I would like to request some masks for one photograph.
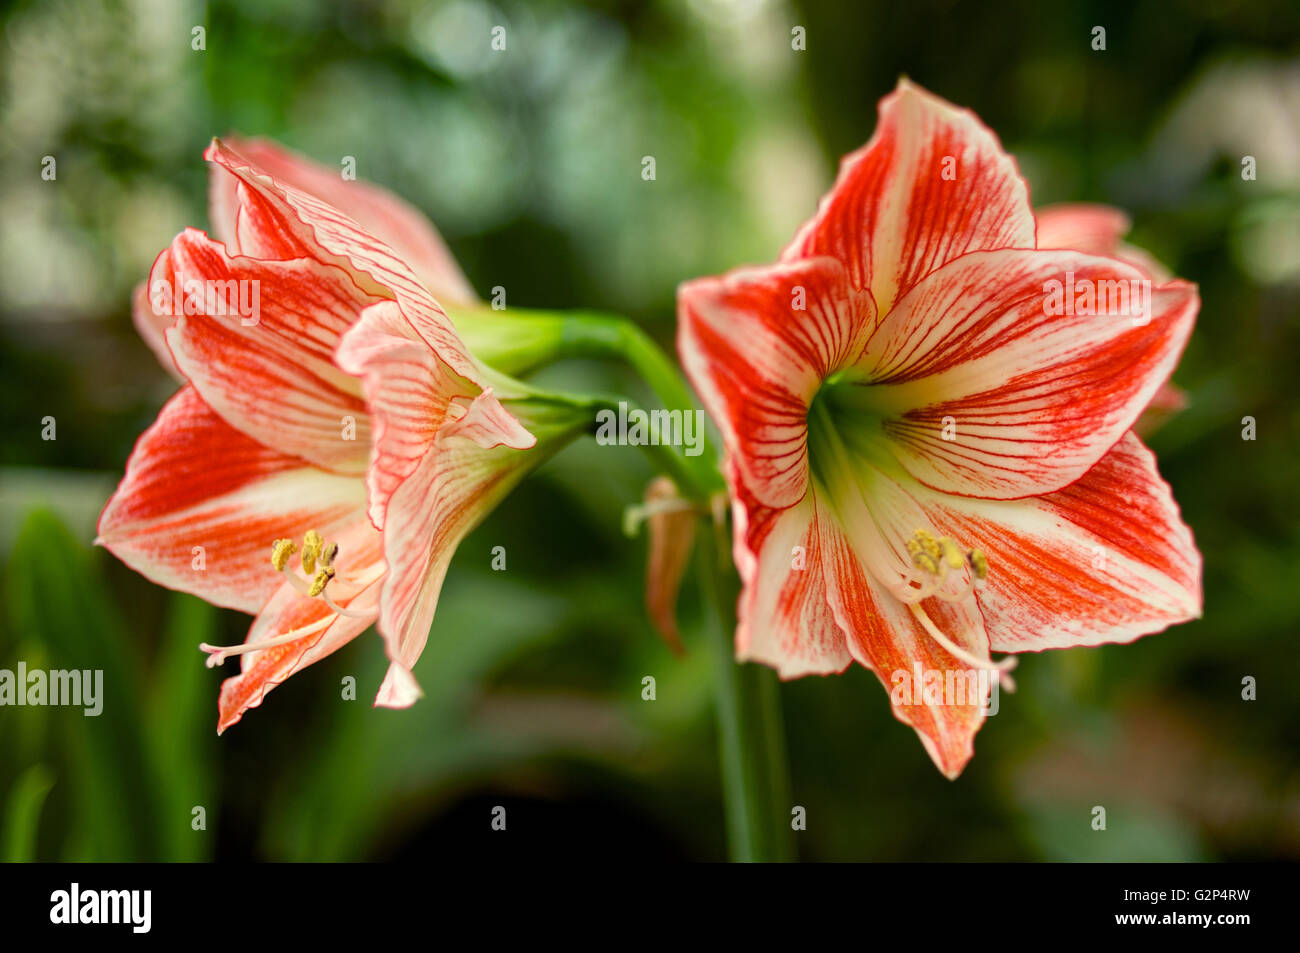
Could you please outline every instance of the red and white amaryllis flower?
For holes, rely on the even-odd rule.
[[[526,415],[532,404],[468,353],[435,296],[472,301],[468,284],[433,229],[413,210],[376,187],[350,181],[266,143],[212,143],[205,156],[213,165],[211,203],[216,240],[188,228],[157,258],[146,290],[136,294],[136,326],[185,383],[137,443],[120,486],[99,519],[99,541],[134,569],[163,585],[257,615],[244,646],[206,648],[211,665],[239,653],[243,671],[221,686],[218,731],[230,726],[290,674],[327,655],[377,621],[392,662],[375,704],[403,708],[420,695],[410,670],[425,643],[448,561],[460,540],[542,455],[535,436],[505,406]],[[540,415],[541,433],[559,433],[554,413]]]
[[[1025,183],[995,137],[977,118],[905,81],[881,103],[879,128],[870,143],[844,160],[836,185],[776,264],[688,282],[679,291],[679,349],[685,368],[724,436],[734,518],[734,556],[743,582],[737,634],[737,656],[771,665],[785,678],[842,671],[854,660],[875,672],[890,690],[895,716],[915,729],[940,771],[955,778],[972,756],[986,691],[962,693],[980,669],[1004,678],[1015,658],[994,662],[990,655],[1132,640],[1200,614],[1200,556],[1151,455],[1129,429],[1170,374],[1190,334],[1199,303],[1195,286],[1177,280],[1155,284],[1143,319],[1103,309],[1049,307],[1049,287],[1114,288],[1153,276],[1104,248],[1064,249],[1038,232]],[[898,691],[922,673],[928,688]]]

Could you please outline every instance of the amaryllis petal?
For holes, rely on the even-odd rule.
[[[952,494],[1006,499],[1055,491],[1081,477],[1130,427],[1171,372],[1189,336],[1199,302],[1195,287],[1178,281],[1148,291],[1145,317],[1118,303],[1152,288],[1139,271],[1120,262],[1066,251],[1003,250],[968,254],[927,278],[901,300],[872,337],[858,369],[870,384],[863,388],[862,401],[884,414],[883,427],[899,460],[920,482]],[[1058,282],[1072,305],[1071,289],[1098,288],[1110,303],[1089,313],[1058,313],[1051,305],[1051,285]]]
[[[852,292],[843,268],[835,259],[821,258],[733,272],[725,276],[688,282],[679,289],[678,346],[685,368],[713,419],[719,424],[730,455],[756,498],[769,506],[789,506],[803,497],[807,481],[806,414],[825,375],[857,358],[875,321],[869,297]]]
[[[965,661],[954,656],[928,633],[914,611],[894,596],[865,569],[859,551],[832,514],[825,513],[819,521],[829,601],[855,660],[875,673],[890,694],[894,717],[914,728],[936,766],[949,778],[955,778],[973,755],[973,739],[984,719],[984,709],[994,676],[987,670],[981,675]],[[988,637],[974,597],[957,604],[930,597],[921,604],[927,618],[962,650],[981,660],[989,658]],[[933,691],[936,680],[941,689]]]
[[[813,219],[807,223],[781,257],[786,261],[829,255],[844,262],[854,288],[870,290],[879,315],[885,315],[897,299],[928,274],[961,255],[976,250],[1034,247],[1035,225],[1026,187],[1013,159],[1003,151],[997,138],[977,117],[904,80],[880,104],[878,129],[869,144],[843,159],[838,179]]]
[[[925,504],[935,524],[985,550],[990,572],[979,598],[995,651],[1015,652],[1129,641],[1201,615],[1201,557],[1168,487],[1158,474],[1153,454],[1131,432],[1080,480],[1057,492],[1030,500],[1007,502],[963,499],[931,493]]]
[[[380,625],[391,661],[405,672],[390,672],[375,704],[403,707],[415,698],[409,690],[414,681],[406,678],[426,643],[450,559],[462,539],[511,490],[527,470],[538,451],[521,451],[505,446],[485,450],[466,437],[439,435],[435,444],[389,498],[383,540],[389,569],[383,585]]]
[[[924,490],[895,466],[887,470],[865,461],[846,456],[839,459],[820,462],[814,487],[819,499],[818,515],[825,519],[831,514],[847,536],[854,541],[856,557],[863,567],[887,592],[905,592],[908,579],[916,573],[908,546],[919,531],[938,539],[947,534],[934,524],[917,497]],[[942,589],[946,593],[969,592],[970,574],[965,564],[947,569]],[[958,552],[969,549],[958,541]]]
[[[284,184],[310,194],[340,210],[389,247],[420,277],[435,297],[448,303],[469,304],[477,300],[473,290],[443,241],[423,215],[387,190],[363,181],[344,179],[341,169],[330,169],[264,139],[227,138],[226,145],[250,164]],[[211,174],[210,201],[215,234],[238,254],[239,179],[217,165]]]
[[[526,451],[538,441],[497,399],[491,386],[483,389],[450,371],[415,330],[395,302],[388,301],[369,308],[341,341],[337,356],[340,366],[360,377],[376,424],[368,481],[371,519],[384,530],[384,546],[389,569],[383,585],[380,624],[392,665],[376,700],[377,706],[406,707],[420,695],[411,670],[427,639],[446,569],[459,542],[544,454]]]
[[[339,344],[337,359],[341,367],[362,379],[376,427],[367,474],[371,519],[381,530],[386,524],[386,509],[393,492],[416,468],[431,449],[440,430],[459,431],[483,447],[503,445],[521,448],[532,446],[535,441],[493,396],[491,388],[481,391],[474,383],[453,373],[414,330],[394,301],[383,301],[367,309]]]
[[[156,262],[149,284],[156,311],[164,299],[167,306],[195,312],[179,314],[165,335],[177,365],[211,406],[236,427],[264,443],[336,472],[362,473],[368,457],[369,418],[357,381],[334,365],[333,352],[340,337],[372,299],[362,293],[342,270],[307,257],[283,262],[230,257],[223,247],[196,230],[185,230]]]
[[[241,673],[223,681],[218,703],[218,734],[239,721],[246,710],[260,705],[266,693],[297,671],[332,653],[369,627],[377,617],[383,566],[380,537],[357,508],[351,523],[340,530],[334,540],[339,543],[338,573],[329,586],[333,600],[349,614],[341,616],[321,598],[309,598],[277,574],[282,583],[258,614],[251,627],[246,642],[253,643],[289,636],[301,630],[302,638],[241,654]]]
[[[186,386],[166,404],[155,422],[139,439],[121,483],[100,517],[97,540],[133,569],[162,585],[196,594],[215,604],[256,613],[284,580],[270,565],[271,544],[277,537],[299,537],[311,528],[332,536],[354,521],[364,508],[364,487],[358,479],[332,475],[307,464],[302,459],[275,451],[235,430],[205,404],[194,389]]]
[[[1094,255],[1119,258],[1136,267],[1155,282],[1162,284],[1172,279],[1169,271],[1147,252],[1120,241],[1132,226],[1129,217],[1121,210],[1105,205],[1089,203],[1067,203],[1042,208],[1036,212],[1037,226],[1037,247],[1041,249],[1068,249]]]
[[[423,692],[410,669],[402,662],[392,661],[374,701],[375,707],[398,709],[409,707],[423,696]]]
[[[165,332],[174,322],[172,315],[155,311],[150,300],[148,282],[142,282],[135,287],[132,296],[132,317],[134,326],[144,342],[154,354],[163,368],[177,380],[183,381],[184,377],[177,366],[166,343]]]
[[[1042,208],[1036,212],[1036,247],[1043,249],[1066,249],[1099,256],[1111,256],[1131,226],[1130,218],[1121,210],[1110,206],[1088,203],[1069,203]]]
[[[1130,227],[1129,217],[1121,210],[1105,205],[1086,203],[1066,203],[1046,207],[1036,211],[1038,248],[1070,249],[1090,254],[1118,258],[1137,268],[1157,283],[1166,283],[1172,277],[1166,268],[1145,251],[1122,242]],[[1141,436],[1154,430],[1171,414],[1187,407],[1186,393],[1168,382],[1159,389],[1133,429]]]
[[[484,449],[503,446],[515,449],[528,449],[536,444],[536,438],[513,416],[505,409],[494,393],[493,387],[488,387],[471,400],[461,397],[455,398],[449,410],[449,423],[442,429],[442,435],[464,437]]]
[[[258,616],[250,630],[248,641],[268,639],[298,629],[311,630],[302,639],[245,654],[242,672],[223,681],[218,700],[218,735],[239,722],[246,711],[259,706],[268,692],[297,671],[337,650],[371,625],[377,613],[373,611],[364,618],[339,617],[321,601],[304,599],[297,590],[286,584],[279,589]],[[376,583],[354,603],[374,606],[377,602],[380,584]]]
[[[380,297],[392,297],[416,331],[455,373],[481,384],[483,372],[456,333],[451,321],[415,273],[393,250],[344,213],[308,193],[278,181],[216,139],[204,155],[241,180],[238,223],[241,250],[250,255],[249,244],[257,243],[259,256],[296,249],[300,255],[310,255],[346,268],[362,290]]]
[[[736,651],[738,660],[756,660],[772,667],[786,680],[804,675],[842,672],[852,661],[846,634],[838,624],[827,598],[822,536],[812,491],[793,507],[777,510],[752,502],[748,505],[733,503],[734,552],[743,587],[737,610]]]

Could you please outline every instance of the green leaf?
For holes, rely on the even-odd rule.
[[[216,641],[217,609],[193,596],[177,594],[170,599],[168,618],[147,704],[147,729],[162,811],[159,835],[165,861],[197,861],[211,858],[213,831],[195,831],[191,825],[194,807],[204,807],[209,823],[217,814],[215,768],[217,753],[215,726],[216,713],[214,681],[197,648],[199,643]]]
[[[63,739],[70,772],[69,785],[76,815],[75,821],[85,832],[89,856],[78,859],[109,861],[131,861],[157,858],[157,813],[145,749],[137,672],[142,671],[137,652],[86,550],[52,513],[40,509],[30,514],[14,544],[6,591],[12,625],[21,640],[34,640],[45,647],[49,668],[102,671],[102,714],[88,717],[80,707],[49,709],[53,734]]]
[[[0,863],[26,863],[34,860],[39,819],[46,798],[54,782],[53,773],[43,764],[34,764],[19,776],[12,789],[3,809],[3,827],[0,831]]]

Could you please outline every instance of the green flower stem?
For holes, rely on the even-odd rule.
[[[706,614],[705,627],[713,656],[716,710],[729,855],[737,862],[784,862],[794,858],[789,782],[777,677],[769,668],[748,664],[737,664],[734,657],[734,575],[717,541],[712,524],[707,524],[701,536],[698,554],[702,600]]]
[[[723,528],[706,519],[697,552],[707,635],[713,660],[715,695],[729,854],[736,861],[786,861],[794,858],[790,794],[777,676],[764,666],[735,663],[734,652],[736,577],[727,558]],[[626,363],[644,379],[665,409],[687,411],[696,406],[675,364],[636,324],[624,318],[600,313],[536,311],[513,308],[500,312],[481,307],[449,312],[470,350],[496,370],[516,377],[565,358],[615,359]],[[667,473],[686,497],[705,505],[726,487],[706,437],[702,454],[688,457],[682,448],[655,442],[643,447],[659,470]],[[590,408],[616,410],[620,401],[633,410],[632,402],[619,397],[590,399]]]
[[[643,378],[665,409],[685,412],[695,409],[695,402],[671,359],[634,322],[619,316],[586,311],[560,312],[511,308],[505,312],[476,307],[448,312],[471,351],[495,369],[517,377],[559,360],[570,358],[613,359],[625,362]],[[684,494],[702,503],[725,487],[706,433],[701,454],[687,457],[682,447],[660,445],[646,446],[645,450],[665,468]],[[608,409],[618,410],[616,398]],[[624,401],[631,410],[633,403]]]

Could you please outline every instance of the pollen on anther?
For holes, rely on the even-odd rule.
[[[283,571],[289,559],[297,550],[296,544],[290,539],[278,539],[273,542],[273,546],[271,560],[274,567],[277,571]]]
[[[325,589],[328,583],[334,577],[334,570],[330,567],[326,566],[318,570],[313,579],[309,589],[309,596],[314,598],[320,595]]]
[[[973,549],[967,555],[967,560],[975,576],[979,580],[984,580],[987,575],[988,567],[986,555],[979,549]]]
[[[959,569],[964,563],[966,559],[952,538],[949,537],[945,537],[940,540],[945,560],[951,569]]]
[[[302,567],[305,573],[315,573],[317,560],[322,550],[323,540],[319,533],[313,529],[306,532],[304,536],[301,559]]]

